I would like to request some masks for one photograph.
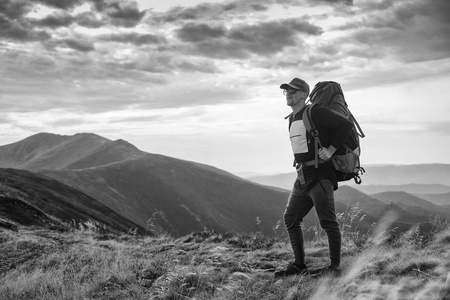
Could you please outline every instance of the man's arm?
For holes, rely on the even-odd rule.
[[[324,160],[332,159],[331,158],[335,151],[344,145],[353,127],[353,123],[343,116],[335,112],[322,107],[318,107],[312,111],[313,119],[315,116],[315,121],[322,126],[325,127],[334,132],[334,136],[331,138],[329,147],[322,147],[319,151],[319,157]]]
[[[325,161],[331,159],[332,155],[336,152],[337,149],[333,146],[331,145],[328,147],[323,147],[319,149],[319,158]]]

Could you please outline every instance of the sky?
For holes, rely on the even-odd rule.
[[[238,174],[248,173],[269,174],[292,172],[292,154],[285,117],[291,112],[279,86],[297,76],[306,80],[311,88],[319,81],[333,80],[341,84],[349,107],[367,136],[361,140],[361,165],[383,164],[450,163],[450,92],[450,0],[262,0],[210,1],[168,0],[163,1],[73,0],[0,0],[0,146],[13,143],[40,132],[68,135],[84,132],[94,133],[112,140],[124,139],[144,151],[207,164]]]

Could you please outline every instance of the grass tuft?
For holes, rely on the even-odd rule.
[[[149,237],[141,237],[130,234],[119,236],[104,233],[92,224],[73,229],[66,232],[21,228],[17,232],[0,229],[0,299],[12,300],[21,299],[118,299],[123,300],[174,299],[252,299],[256,300],[273,299],[442,299],[450,294],[450,229],[442,219],[435,219],[435,230],[429,237],[413,227],[407,234],[395,235],[386,230],[387,224],[375,224],[370,232],[363,234],[359,232],[359,221],[364,217],[357,206],[338,217],[343,231],[343,275],[339,278],[303,276],[294,276],[282,279],[274,279],[273,274],[274,269],[287,265],[293,258],[289,242],[275,236],[265,236],[261,232],[251,233],[221,232],[206,229],[180,238],[174,238],[166,234]],[[307,262],[310,267],[320,267],[328,264],[328,248],[325,236],[316,227],[317,233],[313,240],[306,242]],[[388,223],[392,221],[392,216],[384,220]]]

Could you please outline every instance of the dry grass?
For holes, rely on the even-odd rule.
[[[92,228],[65,233],[41,230],[0,231],[0,300],[31,299],[134,299],[258,299],[443,299],[450,288],[450,278],[446,278],[450,270],[450,230],[446,222],[437,222],[434,236],[425,238],[415,230],[396,238],[388,238],[388,234],[375,228],[372,236],[357,233],[358,218],[363,217],[354,208],[352,216],[341,216],[344,231],[343,262],[344,275],[340,277],[316,279],[309,276],[295,276],[280,280],[273,279],[273,270],[293,260],[288,242],[280,238],[266,237],[259,233],[249,234],[221,233],[207,230],[176,239],[166,235],[145,238],[128,235],[122,236],[107,236],[96,233]],[[327,245],[319,235],[307,247],[308,264],[314,268],[327,265]]]

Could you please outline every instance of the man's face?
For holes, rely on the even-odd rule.
[[[286,97],[286,101],[288,106],[295,106],[299,105],[303,100],[304,102],[303,95],[303,91],[296,89],[290,88],[283,91]]]

